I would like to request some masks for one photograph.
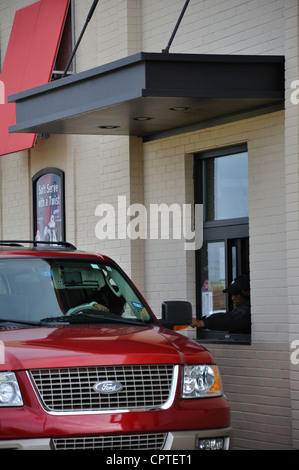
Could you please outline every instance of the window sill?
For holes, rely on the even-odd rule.
[[[251,345],[251,334],[234,333],[230,333],[226,331],[222,331],[214,330],[216,331],[207,330],[198,331],[195,341],[202,344],[206,343],[213,344],[238,344]]]

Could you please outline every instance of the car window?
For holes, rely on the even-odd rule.
[[[41,258],[4,259],[0,261],[0,318],[15,320],[44,321],[66,321],[70,323],[93,323],[99,321],[114,321],[118,319],[146,324],[152,324],[156,321],[145,305],[132,284],[122,273],[114,263],[100,262],[93,260],[86,260],[55,258],[42,259]]]
[[[2,276],[0,276],[0,294],[7,294],[8,292],[7,287],[7,283],[5,282],[5,278],[2,278]]]

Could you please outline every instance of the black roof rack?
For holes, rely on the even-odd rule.
[[[76,250],[76,247],[72,244],[68,242],[64,241],[54,241],[56,242],[48,241],[47,241],[25,240],[0,240],[0,246],[20,247],[24,247],[23,243],[33,245],[33,247],[44,247],[46,246],[50,248],[57,249],[58,246],[66,248],[72,250]]]

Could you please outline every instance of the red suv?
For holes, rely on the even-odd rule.
[[[117,264],[105,256],[79,251],[69,243],[59,242],[53,246],[44,242],[6,242],[0,242],[0,449],[51,449],[162,450],[229,449],[231,435],[229,407],[223,395],[219,371],[211,354],[196,342],[173,330],[174,325],[190,324],[192,315],[189,302],[163,302],[161,321],[157,319],[144,299],[130,280]]]

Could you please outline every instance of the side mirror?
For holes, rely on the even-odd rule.
[[[190,325],[192,320],[192,306],[190,302],[184,301],[164,301],[162,304],[162,319],[160,320],[163,326],[172,329],[176,326],[183,325]]]

